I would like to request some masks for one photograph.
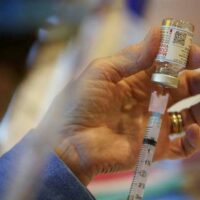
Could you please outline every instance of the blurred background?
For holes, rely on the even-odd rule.
[[[142,40],[152,26],[159,26],[163,18],[170,17],[187,20],[194,24],[196,28],[195,31],[194,42],[200,45],[200,23],[199,25],[200,14],[199,10],[200,4],[200,0],[88,0],[1,0],[0,3],[0,153],[2,154],[12,147],[16,143],[31,129],[35,127],[44,114],[55,95],[69,82],[72,77],[78,76],[91,60],[96,58],[110,55],[129,45]],[[198,153],[192,158],[185,161],[165,161],[154,164],[151,172],[146,191],[145,199],[149,200],[164,199],[177,199],[181,200],[200,199],[200,192],[199,188],[200,182],[200,157]],[[131,172],[122,173],[98,176],[88,187],[98,200],[118,200],[125,199],[131,182],[132,176]]]

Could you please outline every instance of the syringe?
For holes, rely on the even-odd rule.
[[[161,118],[163,113],[164,115],[167,105],[169,96],[168,94],[164,95],[158,95],[157,92],[153,92],[151,96],[150,104],[149,106],[149,110],[151,113],[150,119],[149,119],[147,127],[139,157],[136,167],[135,173],[133,179],[129,193],[128,200],[139,200],[143,199],[143,196],[149,170],[152,163],[154,153],[161,126],[162,118]]]

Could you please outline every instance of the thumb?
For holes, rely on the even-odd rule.
[[[160,42],[160,29],[158,28],[152,28],[143,41],[136,45],[129,46],[129,47],[124,49],[120,52],[112,57],[108,58],[112,64],[113,68],[119,73],[119,76],[122,80],[122,78],[127,77],[141,70],[143,70],[147,68],[152,66],[153,63],[159,48]]]

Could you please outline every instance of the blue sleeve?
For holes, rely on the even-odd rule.
[[[59,159],[55,153],[51,153],[48,163],[44,169],[42,173],[41,181],[38,194],[36,200],[94,200],[94,198],[86,188],[80,182],[71,171],[63,162],[63,161]],[[9,175],[15,165],[16,160],[20,155],[21,150],[24,145],[26,141],[26,136],[23,140],[12,149],[0,158],[0,199],[4,195],[8,185],[12,182],[12,178]]]

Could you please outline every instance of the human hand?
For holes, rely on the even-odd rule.
[[[148,35],[146,39],[139,44],[131,46],[117,54],[110,57],[97,60],[91,63],[85,71],[78,78],[67,85],[54,101],[49,112],[47,113],[48,119],[46,123],[51,131],[57,134],[62,134],[63,140],[57,148],[57,153],[83,183],[87,185],[93,177],[98,173],[132,169],[136,163],[143,138],[147,120],[149,115],[148,110],[148,106],[151,92],[154,90],[160,91],[161,87],[151,82],[151,75],[155,67],[154,60],[158,50],[160,41],[160,33],[159,29],[153,29]],[[166,158],[178,158],[192,154],[199,149],[200,145],[199,120],[196,125],[188,126],[194,122],[194,118],[192,118],[192,111],[188,111],[187,115],[190,119],[186,124],[186,131],[188,134],[182,138],[171,142],[168,138],[170,131],[170,122],[167,113],[164,117],[164,121],[155,154],[155,160]],[[199,83],[200,79],[194,72],[186,72],[181,77],[180,86],[178,90],[169,89],[170,97],[170,104],[174,103],[186,97],[199,92],[200,88],[196,82]],[[196,47],[190,57],[189,66],[194,67],[200,64],[200,50]],[[195,120],[198,116],[200,112],[196,111]]]

